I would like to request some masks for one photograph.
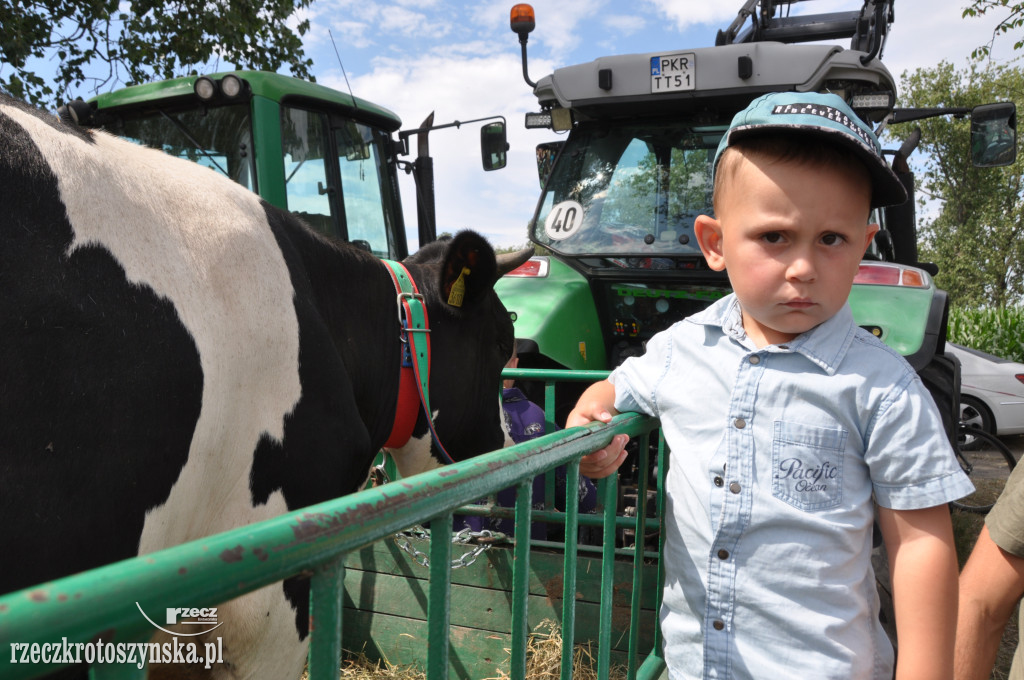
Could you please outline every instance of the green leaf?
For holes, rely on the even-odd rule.
[[[308,20],[303,20],[293,29],[289,24],[298,10],[309,7],[311,0],[270,0],[264,3],[237,2],[209,3],[202,0],[136,0],[122,7],[118,0],[86,0],[74,3],[63,0],[39,0],[29,3],[0,3],[0,23],[5,38],[0,42],[0,60],[11,72],[0,84],[13,95],[50,109],[58,106],[57,94],[88,81],[96,89],[174,77],[192,72],[210,62],[226,62],[226,67],[276,71],[287,65],[296,77],[308,78],[312,62],[304,53],[300,37],[309,29]],[[29,56],[59,63],[52,87],[25,69]],[[65,39],[54,32],[60,26],[74,26],[78,30]],[[86,79],[85,73],[99,71],[111,73],[106,81]]]

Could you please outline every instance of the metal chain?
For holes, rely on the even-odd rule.
[[[451,560],[451,569],[467,567],[474,563],[478,557],[496,543],[510,541],[504,533],[485,530],[473,532],[468,527],[452,534],[452,545],[474,545],[475,547],[457,558]],[[397,546],[412,557],[413,561],[423,567],[430,567],[429,556],[414,546],[412,540],[430,541],[430,532],[418,524],[408,529],[396,533],[393,538]],[[386,484],[389,480],[383,466],[375,466],[371,471],[375,486]]]
[[[451,560],[450,568],[455,569],[467,567],[474,563],[480,555],[496,543],[508,540],[503,533],[484,530],[476,532],[466,528],[452,534],[452,545],[471,545],[475,547],[458,557]],[[415,547],[412,540],[430,540],[430,532],[418,524],[409,529],[395,533],[394,539],[399,548],[408,553],[417,564],[424,567],[430,567],[429,556]]]

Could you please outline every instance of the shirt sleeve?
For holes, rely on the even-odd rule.
[[[616,398],[614,407],[621,412],[637,412],[656,417],[660,417],[657,399],[657,390],[668,371],[672,360],[672,350],[671,329],[656,334],[648,341],[644,354],[638,357],[630,357],[610,374],[609,380],[615,387]]]
[[[867,435],[865,458],[870,470],[876,500],[881,506],[896,510],[922,509],[944,504],[972,493],[975,488],[959,465],[946,435],[942,421],[932,398],[916,374],[909,369],[904,378],[880,403],[874,422]]]
[[[985,521],[992,539],[1003,550],[1019,557],[1024,557],[1024,465],[1017,465],[1010,475],[1005,487],[995,505],[987,516]]]

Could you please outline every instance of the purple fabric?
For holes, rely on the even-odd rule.
[[[545,435],[545,418],[543,409],[527,399],[517,387],[503,389],[503,408],[512,440],[518,444]],[[474,531],[488,529],[501,532],[510,536],[514,535],[514,521],[510,519],[457,515],[454,519],[455,531],[467,526]],[[595,511],[597,501],[596,487],[588,478],[580,476],[577,494],[580,512],[586,513]],[[555,469],[556,481],[555,508],[564,512],[566,505],[566,474],[565,465]],[[534,509],[544,509],[545,479],[542,474],[533,480],[532,500]],[[509,487],[498,492],[496,500],[498,506],[513,508],[515,504],[515,487]],[[531,527],[531,540],[548,540],[548,524],[534,521]]]

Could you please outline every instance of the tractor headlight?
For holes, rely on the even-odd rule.
[[[202,100],[207,101],[211,99],[216,95],[217,89],[216,83],[210,78],[206,76],[201,76],[195,81],[194,88],[195,94]]]

